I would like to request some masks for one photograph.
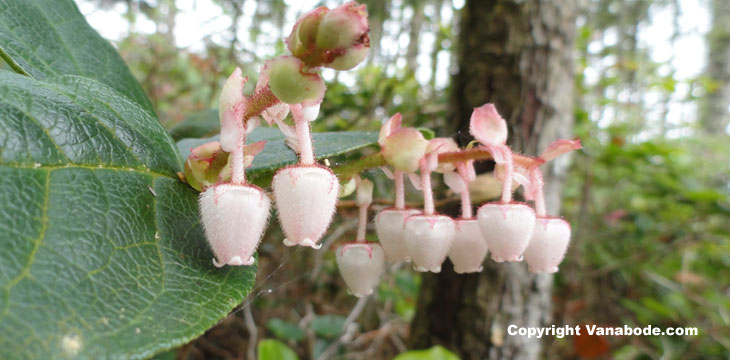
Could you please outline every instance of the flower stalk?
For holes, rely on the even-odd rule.
[[[422,159],[420,163],[421,181],[421,185],[423,194],[424,202],[424,215],[429,216],[434,214],[435,210],[434,204],[432,187],[431,180],[431,172],[428,168],[427,161],[426,159]]]
[[[300,164],[305,165],[313,165],[315,161],[310,131],[310,126],[309,122],[305,119],[297,119],[295,116],[295,129],[300,151]]]
[[[404,172],[397,170],[394,171],[395,193],[395,208],[399,210],[405,209],[405,201],[404,178]]]
[[[457,172],[462,181],[464,185],[464,190],[463,188],[460,194],[461,198],[462,215],[462,219],[472,219],[473,217],[472,207],[469,189],[470,177],[468,172],[467,163],[463,162],[457,163]]]
[[[232,174],[231,183],[234,185],[246,185],[245,172],[245,162],[244,149],[246,136],[245,135],[245,131],[241,131],[240,139],[236,148],[231,154],[231,166]]]

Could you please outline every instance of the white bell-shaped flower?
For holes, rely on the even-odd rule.
[[[524,253],[524,257],[531,272],[536,273],[540,272],[553,273],[558,272],[558,266],[564,258],[570,241],[571,233],[571,227],[569,223],[563,219],[550,217],[537,217],[531,241]]]
[[[279,170],[273,178],[272,186],[277,208],[279,221],[286,237],[284,244],[288,246],[300,245],[307,246],[317,249],[322,246],[318,243],[328,227],[334,214],[339,188],[338,179],[329,168],[313,165],[308,166],[291,166]]]
[[[425,272],[430,271],[436,273],[440,272],[441,266],[447,255],[455,235],[455,225],[453,219],[447,216],[439,215],[414,215],[406,219],[404,232],[406,245],[416,271]]]
[[[481,229],[476,219],[455,219],[455,234],[454,239],[448,254],[449,258],[454,265],[454,269],[456,273],[467,273],[480,272],[482,269],[482,265],[488,249],[486,241],[482,234]]]
[[[340,272],[351,293],[358,297],[370,295],[378,284],[380,278],[384,271],[385,256],[382,248],[379,244],[371,243],[356,242],[344,244],[336,249],[336,260]]]
[[[381,244],[389,261],[411,261],[405,242],[404,231],[406,217],[419,214],[422,212],[416,209],[404,209],[400,210],[391,208],[379,212],[375,218],[375,226],[378,237]]]
[[[267,225],[270,207],[270,201],[267,195],[258,187],[247,185],[220,184],[210,187],[200,195],[199,202],[203,224],[206,236],[215,256],[213,262],[218,268],[227,265],[250,265],[254,263],[253,255],[257,248]]]
[[[510,261],[522,261],[522,255],[530,241],[535,223],[535,211],[525,203],[510,202],[512,203],[488,203],[480,207],[477,214],[479,224],[493,260],[497,262]]]

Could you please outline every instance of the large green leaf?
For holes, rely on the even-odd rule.
[[[76,76],[63,76],[50,83],[0,70],[0,217],[0,358],[140,358],[190,340],[206,330],[242,301],[253,285],[256,267],[214,268],[198,219],[197,193],[176,178],[181,165],[175,145],[152,115],[137,104],[97,81]]]
[[[111,44],[99,36],[86,21],[72,0],[0,0],[0,57],[4,58],[15,71],[42,80],[48,80],[59,75],[78,75],[97,80],[119,92],[139,104],[151,114],[155,111],[140,86]]]
[[[256,156],[250,168],[245,171],[254,176],[261,173],[270,172],[279,168],[296,163],[298,159],[297,154],[286,145],[283,134],[275,128],[258,127],[247,138],[247,143],[265,140],[267,141],[265,148],[260,154]],[[312,135],[316,158],[323,159],[339,155],[377,143],[378,133],[374,132],[350,131],[352,132],[335,132],[313,133]],[[198,139],[183,139],[178,141],[177,145],[183,158],[187,158],[191,149],[204,143],[219,139],[217,137]]]

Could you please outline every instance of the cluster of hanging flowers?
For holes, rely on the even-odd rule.
[[[415,270],[437,272],[448,255],[458,273],[479,272],[489,251],[494,261],[520,261],[524,258],[532,272],[555,272],[565,254],[570,238],[570,226],[565,220],[546,215],[540,165],[564,153],[581,147],[578,141],[558,140],[537,158],[514,154],[506,145],[507,126],[492,104],[488,104],[473,110],[470,132],[481,145],[464,151],[450,138],[425,139],[417,129],[402,127],[400,114],[396,114],[383,124],[378,140],[387,175],[395,181],[395,205],[378,213],[374,221],[380,244],[366,242],[368,208],[372,201],[373,182],[355,175],[356,201],[360,215],[356,240],[336,248],[337,265],[350,291],[357,296],[369,295],[377,285],[387,261],[412,261]],[[200,191],[199,206],[206,237],[214,254],[213,264],[218,267],[229,265],[250,265],[269,221],[271,199],[264,190],[246,181],[245,170],[265,147],[265,142],[246,144],[246,136],[263,120],[270,125],[277,125],[299,157],[299,163],[277,170],[271,184],[278,219],[285,236],[285,246],[304,246],[317,249],[334,215],[340,187],[338,178],[329,167],[319,164],[315,159],[309,124],[317,118],[326,88],[318,69],[325,67],[337,70],[352,69],[366,57],[369,46],[367,13],[364,5],[349,2],[331,10],[321,6],[299,18],[286,42],[291,55],[280,56],[266,62],[260,72],[255,91],[247,97],[242,91],[247,80],[238,67],[225,83],[220,99],[219,114],[221,125],[220,140],[194,147],[185,165],[186,182]],[[501,201],[482,205],[473,216],[468,184],[476,178],[473,163],[476,158],[493,158],[503,185]],[[446,184],[461,196],[462,215],[456,219],[436,213],[431,182],[432,172],[442,173]],[[403,181],[406,175],[423,194],[423,209],[406,208]],[[512,201],[513,181],[523,186],[525,198],[535,206]],[[290,113],[292,126],[284,122]]]
[[[480,272],[488,251],[495,262],[526,260],[532,272],[556,272],[566,252],[570,237],[570,225],[561,218],[547,216],[544,200],[542,174],[539,166],[560,155],[581,148],[579,140],[559,140],[551,144],[541,156],[535,158],[514,154],[507,145],[507,124],[491,103],[474,109],[470,121],[470,132],[479,143],[478,147],[462,151],[450,137],[426,140],[418,130],[411,128],[402,128],[400,113],[394,116],[383,125],[380,136],[381,153],[388,165],[393,166],[393,171],[388,170],[395,182],[395,206],[380,212],[375,218],[376,231],[390,261],[412,261],[416,271],[440,272],[442,264],[447,257],[451,260],[457,273]],[[476,178],[473,163],[480,152],[489,154],[497,164],[496,171],[502,182],[501,200],[480,205],[475,218],[469,192],[469,183]],[[435,212],[431,181],[431,172],[443,173],[444,181],[455,193],[461,194],[461,216],[456,219]],[[423,192],[423,209],[407,209],[404,200],[404,174],[408,175],[414,185]],[[524,187],[525,198],[534,203],[534,209],[527,203],[513,201],[513,181]],[[420,177],[415,175],[416,170],[420,172]]]

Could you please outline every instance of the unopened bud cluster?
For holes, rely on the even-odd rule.
[[[373,187],[372,181],[355,176],[356,202],[360,211],[356,241],[343,244],[336,249],[336,261],[346,284],[355,296],[364,296],[372,293],[385,269],[385,261],[412,261],[415,270],[438,272],[448,256],[458,273],[479,272],[489,251],[495,262],[526,260],[532,272],[556,272],[570,242],[570,226],[565,220],[545,214],[541,164],[561,154],[580,148],[579,141],[558,140],[539,157],[516,165],[515,156],[507,145],[507,125],[492,104],[474,109],[470,124],[470,132],[480,144],[478,148],[489,153],[497,165],[495,172],[503,183],[501,201],[483,204],[473,215],[468,184],[476,178],[472,159],[458,156],[464,153],[451,138],[427,139],[416,129],[402,126],[402,117],[398,113],[383,124],[378,141],[386,173],[395,183],[395,206],[380,211],[373,220],[380,243],[366,242],[366,228]],[[332,170],[316,162],[310,134],[310,123],[316,119],[326,88],[317,68],[350,69],[363,60],[369,47],[367,15],[364,5],[349,2],[332,10],[321,7],[301,16],[286,41],[290,54],[267,61],[261,70],[254,93],[247,96],[242,91],[247,80],[237,68],[224,84],[220,100],[219,114],[221,125],[220,140],[194,147],[185,164],[186,181],[201,192],[199,203],[205,234],[213,252],[215,266],[253,264],[255,252],[267,226],[272,200],[263,189],[247,183],[245,173],[256,154],[265,150],[265,142],[246,144],[246,136],[263,120],[270,125],[277,125],[291,148],[299,154],[299,163],[277,170],[270,187],[284,237],[283,243],[288,246],[300,245],[317,249],[334,215],[340,189],[339,180]],[[447,185],[461,197],[462,215],[456,219],[436,212],[431,182],[432,172],[441,173]],[[405,177],[423,193],[423,209],[406,208],[404,194]],[[513,180],[523,187],[525,198],[533,204],[512,201]],[[291,125],[283,121],[291,114]],[[450,161],[440,161],[446,156],[452,156]]]

